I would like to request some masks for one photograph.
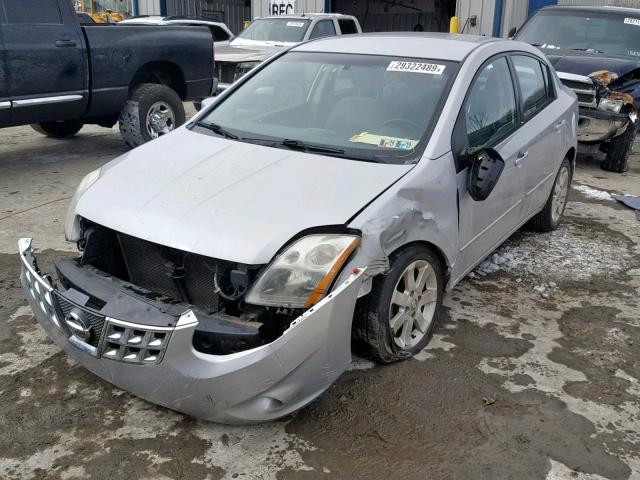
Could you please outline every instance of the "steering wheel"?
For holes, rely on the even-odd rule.
[[[416,123],[407,119],[401,118],[394,118],[396,119],[391,119],[384,122],[381,126],[383,127],[387,127],[399,126],[402,131],[402,125],[409,126],[409,130],[413,129],[418,136],[421,135],[423,128]]]

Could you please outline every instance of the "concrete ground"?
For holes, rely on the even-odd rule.
[[[44,138],[27,127],[0,130],[0,478],[5,479],[120,479],[457,479],[640,479],[640,220],[634,213],[611,199],[608,192],[640,195],[640,156],[634,156],[632,170],[623,176],[602,172],[595,159],[580,159],[565,223],[554,234],[519,232],[445,298],[446,307],[431,346],[410,361],[379,367],[360,359],[323,396],[291,418],[263,425],[238,428],[197,421],[137,399],[87,372],[52,345],[35,322],[19,287],[16,238],[31,235],[44,265],[74,250],[63,242],[63,219],[70,196],[83,175],[127,150],[115,129],[86,128],[75,138],[63,141]]]

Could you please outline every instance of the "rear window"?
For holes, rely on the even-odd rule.
[[[62,19],[57,0],[5,0],[2,2],[8,24],[62,24]]]
[[[341,32],[343,35],[350,34],[354,34],[358,33],[357,27],[355,22],[351,19],[339,19],[338,21],[340,28]]]

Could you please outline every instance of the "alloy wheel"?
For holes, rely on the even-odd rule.
[[[157,138],[172,131],[175,127],[175,115],[171,107],[165,102],[160,101],[153,104],[148,111],[147,115],[146,124],[147,130],[151,138]]]
[[[567,166],[563,166],[560,170],[554,187],[551,210],[552,220],[554,224],[559,221],[564,211],[567,201],[569,186],[569,170]]]

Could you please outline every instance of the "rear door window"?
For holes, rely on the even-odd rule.
[[[543,109],[549,102],[551,98],[548,86],[548,77],[546,67],[540,62],[532,57],[526,56],[515,55],[511,57],[515,68],[516,76],[520,89],[522,100],[522,113],[525,120],[530,118]]]
[[[62,19],[57,0],[3,0],[3,6],[7,23],[12,24],[62,24]]]

